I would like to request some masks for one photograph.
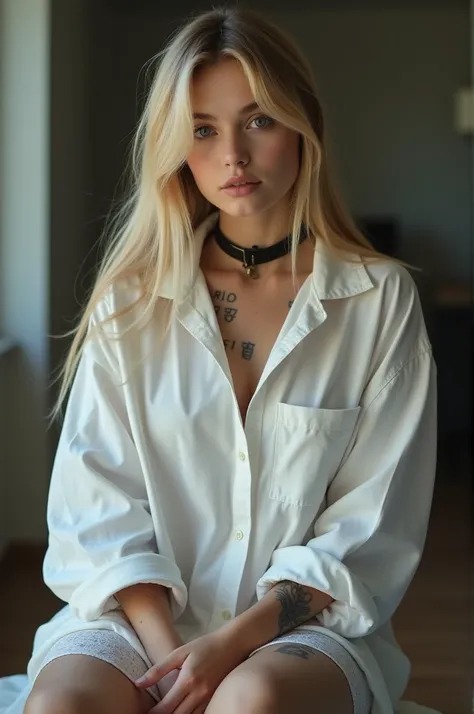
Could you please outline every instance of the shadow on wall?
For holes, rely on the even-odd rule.
[[[472,427],[472,403],[471,398],[473,382],[474,344],[472,329],[472,303],[470,282],[445,282],[436,277],[443,274],[443,264],[447,257],[439,253],[439,245],[449,246],[449,242],[420,229],[403,231],[397,218],[393,216],[367,216],[357,218],[357,225],[369,238],[376,249],[388,255],[403,260],[419,269],[411,272],[418,289],[428,331],[438,369],[438,411],[439,439],[441,444],[469,438]],[[409,247],[410,259],[405,254],[404,245]]]

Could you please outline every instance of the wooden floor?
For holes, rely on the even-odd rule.
[[[441,459],[427,544],[420,568],[394,620],[397,637],[413,663],[412,678],[405,697],[437,709],[444,714],[473,714],[472,699],[474,677],[474,642],[473,613],[474,607],[472,543],[471,539],[473,490],[470,464],[466,454],[459,450],[453,450],[451,454]],[[0,567],[0,676],[24,672],[30,655],[34,631],[39,624],[48,619],[62,604],[43,585],[41,575],[42,550],[34,549],[17,556],[12,550]]]

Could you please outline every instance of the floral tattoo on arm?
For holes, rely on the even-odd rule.
[[[276,598],[281,604],[281,611],[278,622],[278,636],[285,633],[311,618],[311,608],[312,594],[303,586],[297,583],[289,581],[284,581],[279,583],[274,589]]]

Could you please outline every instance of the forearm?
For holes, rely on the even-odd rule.
[[[131,623],[153,664],[160,662],[175,649],[180,647],[183,643],[174,626],[169,599],[168,588],[160,585],[143,583],[131,586],[118,592],[115,596]]]
[[[278,583],[258,602],[225,626],[230,637],[237,642],[239,647],[247,656],[254,650],[275,638],[312,618],[334,601],[332,597],[318,590],[288,581]]]

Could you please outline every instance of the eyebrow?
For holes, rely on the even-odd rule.
[[[239,110],[239,114],[242,115],[254,110],[260,108],[256,102],[251,102],[243,107]],[[212,120],[218,120],[215,116],[205,113],[193,113],[193,119]]]

